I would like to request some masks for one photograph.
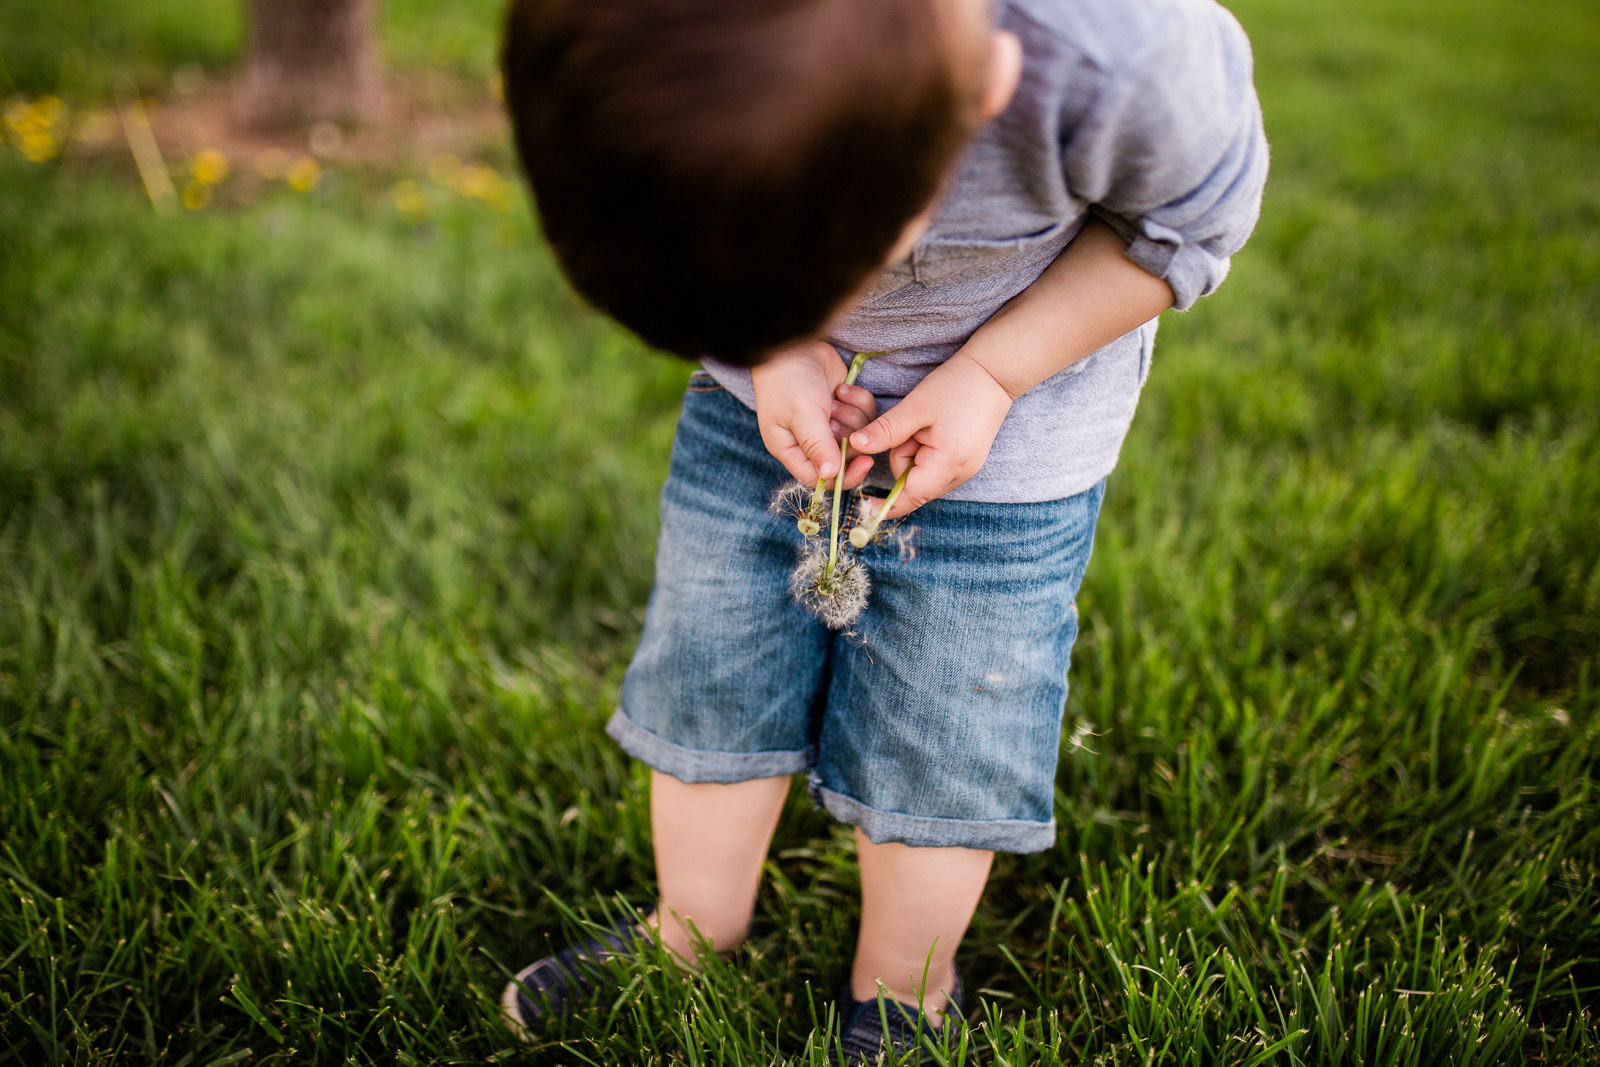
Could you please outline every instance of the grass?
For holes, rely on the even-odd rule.
[[[238,58],[248,31],[248,0],[9,0],[0,12],[0,92],[55,93],[92,98],[129,79],[154,92],[167,85],[172,69],[189,63],[222,73]],[[494,71],[500,12],[504,5],[497,0],[387,0],[377,6],[382,16],[380,48],[386,58],[397,65],[441,68],[485,80]]]
[[[466,200],[415,226],[354,180],[326,200],[277,193],[244,210],[158,219],[127,181],[0,158],[0,983],[0,1063],[821,1063],[818,1023],[845,972],[856,912],[850,839],[797,792],[778,830],[750,948],[689,984],[659,958],[631,965],[630,992],[517,1049],[493,1012],[503,976],[622,900],[648,900],[652,875],[644,778],[601,734],[649,587],[655,499],[686,368],[653,356],[572,302],[521,214],[513,224]],[[1581,1],[1315,5],[1249,0],[1235,6],[1253,37],[1276,165],[1262,226],[1220,294],[1165,324],[1151,383],[1111,488],[1083,595],[1052,851],[1002,859],[959,959],[973,995],[969,1064],[1581,1064],[1600,1058],[1600,430],[1599,21]],[[434,9],[394,3],[389,19],[423,42]],[[157,28],[158,62],[192,61],[183,37]],[[190,30],[230,19],[216,4]]]

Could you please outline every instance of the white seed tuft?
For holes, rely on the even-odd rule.
[[[857,620],[865,610],[870,595],[870,580],[865,566],[842,554],[830,575],[828,567],[829,547],[820,543],[808,543],[802,551],[799,562],[790,577],[790,592],[800,604],[819,618],[831,629],[844,629]]]
[[[800,516],[809,512],[814,489],[792,480],[780,487],[769,502],[768,509],[772,514],[779,516]]]

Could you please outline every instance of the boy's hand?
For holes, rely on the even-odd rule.
[[[843,384],[848,368],[835,349],[825,342],[816,342],[785,350],[751,370],[761,437],[769,452],[802,484],[814,485],[819,478],[833,478],[840,466],[840,439],[870,422],[877,414],[876,400],[868,390]],[[865,478],[873,463],[869,456],[858,455],[850,459],[845,472],[844,487],[853,488]]]
[[[914,455],[916,465],[908,476],[905,487],[886,519],[897,518],[951,491],[977,473],[986,459],[1014,398],[984,368],[961,350],[927,375],[900,403],[862,430],[851,435],[851,445],[866,453],[890,450],[891,470],[898,478]]]

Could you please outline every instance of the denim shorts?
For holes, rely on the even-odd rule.
[[[686,783],[724,783],[809,772],[813,796],[836,818],[859,827],[871,841],[1026,852],[1049,848],[1054,838],[1053,797],[1070,651],[1078,629],[1075,598],[1089,558],[1105,482],[1071,498],[1038,503],[931,502],[908,517],[916,529],[910,552],[891,542],[862,550],[872,587],[866,611],[847,631],[832,631],[793,600],[787,584],[803,543],[793,518],[771,514],[766,505],[792,479],[762,445],[754,412],[704,374],[696,374],[687,390],[662,497],[656,576],[642,635],[608,731],[630,755]]]

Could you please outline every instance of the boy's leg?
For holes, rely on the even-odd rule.
[[[736,946],[746,932],[762,865],[793,775],[806,771],[812,712],[823,686],[832,635],[789,596],[788,581],[803,540],[792,517],[768,511],[768,502],[792,479],[764,448],[754,413],[702,372],[695,373],[686,391],[662,500],[655,580],[638,648],[623,680],[620,704],[607,729],[629,754],[653,768],[651,804],[661,903],[653,925],[666,945],[692,961],[692,938],[671,915],[687,919],[721,951]]]
[[[889,995],[906,1004],[922,1004],[934,1025],[941,1025],[946,991],[953,987],[953,958],[984,888],[993,858],[993,851],[963,848],[912,847],[898,843],[873,844],[858,828],[857,837],[862,887],[862,916],[857,952],[850,980],[851,996],[860,1001],[875,999],[880,981]]]
[[[694,960],[693,937],[680,921],[687,920],[721,952],[741,943],[752,917],[761,869],[788,792],[790,777],[768,777],[730,784],[687,784],[659,771],[651,771],[651,812],[661,905],[650,922],[663,943],[687,960]]]
[[[856,558],[872,570],[872,600],[847,640],[836,641],[811,787],[831,815],[858,827],[864,913],[849,993],[855,1002],[871,997],[880,978],[895,999],[938,1011],[959,987],[951,963],[985,884],[994,850],[1026,853],[1052,847],[1055,785],[1070,650],[1078,628],[1075,598],[1089,556],[1103,485],[1071,498],[1022,504],[937,500],[917,512],[916,555],[902,563],[892,545],[868,545]],[[874,1047],[870,1012],[857,1011],[846,1037],[868,1052]],[[884,1040],[904,1045],[903,1029]]]

